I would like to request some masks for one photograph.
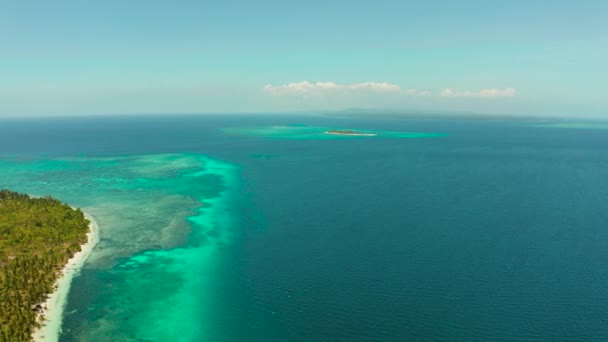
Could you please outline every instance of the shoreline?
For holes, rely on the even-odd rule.
[[[83,211],[84,216],[89,220],[89,232],[87,232],[87,242],[81,246],[81,251],[77,252],[65,265],[62,270],[59,278],[55,284],[55,290],[49,294],[46,300],[40,304],[43,308],[38,315],[37,320],[38,322],[43,315],[45,320],[41,322],[41,328],[33,330],[32,337],[33,341],[57,341],[61,328],[64,308],[67,302],[67,298],[74,276],[77,275],[99,240],[99,225],[92,216]]]
[[[377,134],[375,133],[343,133],[326,131],[325,134],[333,135],[350,136],[377,136]]]

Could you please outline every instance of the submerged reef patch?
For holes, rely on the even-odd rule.
[[[294,124],[295,125],[256,126],[232,127],[223,129],[223,132],[228,135],[259,137],[273,139],[308,140],[350,139],[390,138],[397,139],[427,138],[445,136],[445,134],[437,133],[405,132],[401,132],[374,130],[369,130],[312,126]]]

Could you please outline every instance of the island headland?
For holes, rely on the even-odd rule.
[[[75,209],[50,197],[33,198],[27,195],[0,189],[0,269],[0,341],[54,341],[58,339],[63,309],[71,281],[84,262],[97,241],[97,225],[79,209]]]
[[[372,133],[360,132],[352,130],[345,130],[331,129],[324,132],[327,134],[337,135],[358,136],[377,136],[377,134],[376,133]]]

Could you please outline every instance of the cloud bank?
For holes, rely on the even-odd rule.
[[[312,95],[318,95],[332,93],[355,93],[360,92],[398,94],[400,93],[415,96],[428,96],[432,93],[428,91],[420,91],[416,89],[403,89],[398,85],[385,82],[367,82],[344,84],[333,82],[316,82],[302,81],[281,85],[273,85],[269,84],[263,87],[263,91],[268,94],[275,96]]]
[[[516,93],[515,89],[510,87],[502,89],[491,88],[472,91],[471,90],[457,91],[450,88],[446,88],[442,91],[435,93],[429,90],[419,90],[414,88],[406,89],[402,89],[400,85],[384,82],[377,82],[373,81],[356,83],[316,82],[303,81],[279,85],[266,84],[263,89],[264,92],[273,96],[308,96],[336,94],[361,94],[365,93],[376,94],[399,94],[411,96],[436,96],[444,98],[495,98],[514,97]]]

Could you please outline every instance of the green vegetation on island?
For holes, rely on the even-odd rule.
[[[61,271],[70,258],[81,249],[81,245],[86,243],[89,223],[82,212],[58,201],[50,197],[36,198],[6,190],[0,190],[0,341],[24,341],[31,340],[31,333],[41,325],[37,318],[42,310],[41,305],[54,289],[54,284],[61,275]]]

